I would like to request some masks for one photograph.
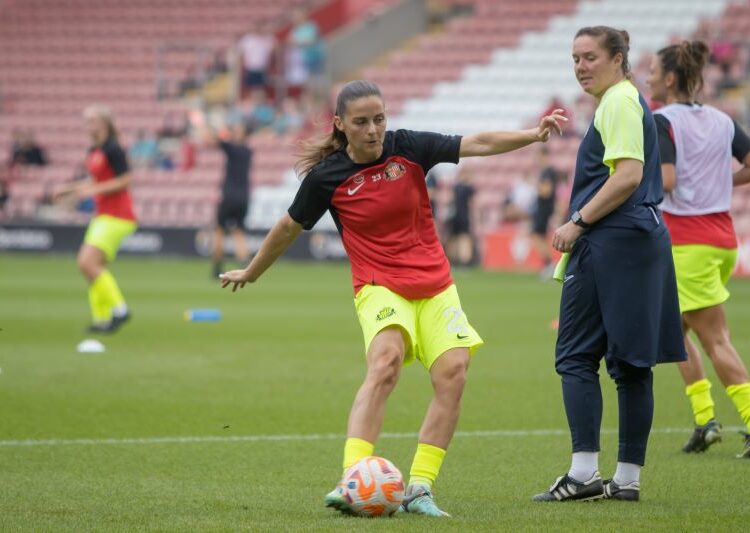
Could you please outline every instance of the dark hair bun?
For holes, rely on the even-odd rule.
[[[696,40],[690,43],[690,52],[696,62],[702,67],[703,67],[708,60],[710,55],[710,51],[708,46],[705,42]]]
[[[629,49],[629,45],[630,37],[628,32],[626,31],[628,30],[619,30],[619,31],[623,38],[625,44],[628,49]]]

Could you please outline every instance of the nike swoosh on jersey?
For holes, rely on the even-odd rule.
[[[349,187],[347,191],[350,196],[355,194],[365,183],[365,181],[354,188]]]

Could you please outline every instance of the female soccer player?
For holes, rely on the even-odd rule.
[[[679,365],[693,411],[696,428],[682,450],[686,452],[702,452],[721,439],[721,427],[715,419],[709,381],[706,377],[699,351],[687,335],[690,329],[694,331],[747,428],[743,452],[738,457],[750,458],[750,384],[747,370],[731,341],[723,306],[729,295],[726,286],[737,259],[737,242],[730,213],[732,187],[750,182],[750,139],[730,117],[715,108],[697,103],[696,97],[703,85],[702,70],[710,51],[703,42],[684,42],[661,49],[653,58],[648,83],[654,100],[666,103],[655,114],[659,139],[665,194],[662,210],[671,234],[680,306],[688,360]],[[732,175],[732,156],[745,165]]]
[[[558,251],[570,253],[561,296],[559,331],[556,348],[556,370],[561,377],[564,403],[572,438],[572,462],[570,470],[554,482],[549,490],[535,496],[535,501],[591,500],[605,497],[624,500],[639,500],[641,472],[653,415],[652,365],[685,359],[670,238],[657,207],[663,196],[656,127],[648,106],[628,78],[629,34],[601,25],[579,29],[572,45],[576,76],[583,90],[598,100],[595,116],[579,148],[570,205],[571,219],[555,231],[553,245]],[[598,369],[603,356],[608,372],[617,384],[619,411],[619,451],[617,467],[612,480],[602,480],[597,469],[602,406]]]
[[[233,283],[233,290],[256,281],[298,236],[302,229],[310,230],[328,209],[335,219],[351,264],[357,314],[363,330],[368,373],[355,398],[349,418],[343,465],[345,469],[372,453],[381,428],[387,399],[397,383],[402,365],[418,359],[430,373],[434,394],[423,423],[402,510],[432,516],[447,516],[434,502],[431,490],[456,427],[470,354],[483,343],[463,312],[446,257],[435,232],[424,175],[439,162],[457,162],[460,157],[492,155],[514,150],[538,141],[545,142],[553,131],[562,132],[558,121],[567,120],[557,113],[542,118],[538,127],[526,131],[481,133],[464,137],[403,130],[387,131],[385,105],[378,86],[364,80],[347,83],[338,94],[333,129],[323,140],[305,144],[297,168],[304,177],[293,204],[266,237],[258,253],[246,268],[222,274],[222,288]],[[347,514],[350,510],[339,486],[326,496],[325,504]]]
[[[122,239],[134,232],[137,227],[131,197],[128,191],[131,178],[125,153],[119,145],[111,111],[102,105],[93,105],[85,109],[83,116],[92,144],[85,163],[92,179],[79,181],[64,188],[57,193],[58,198],[70,197],[81,199],[94,196],[96,208],[95,215],[90,222],[77,258],[79,268],[89,284],[89,299],[92,321],[89,331],[95,333],[112,333],[131,317],[124,298],[113,276],[107,268],[107,264],[115,259]]]

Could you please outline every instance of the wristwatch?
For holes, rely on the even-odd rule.
[[[570,220],[575,224],[585,229],[586,229],[590,228],[590,224],[586,223],[582,218],[580,211],[577,210],[572,213]]]

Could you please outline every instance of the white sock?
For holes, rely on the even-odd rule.
[[[575,480],[581,482],[589,481],[598,471],[598,452],[576,452],[572,454],[572,463],[568,475]]]
[[[114,307],[112,313],[115,316],[121,317],[128,313],[128,308],[126,304],[121,304],[119,305]]]
[[[613,477],[613,481],[619,486],[623,486],[635,482],[639,482],[641,466],[636,464],[619,462],[617,464],[616,471]]]

